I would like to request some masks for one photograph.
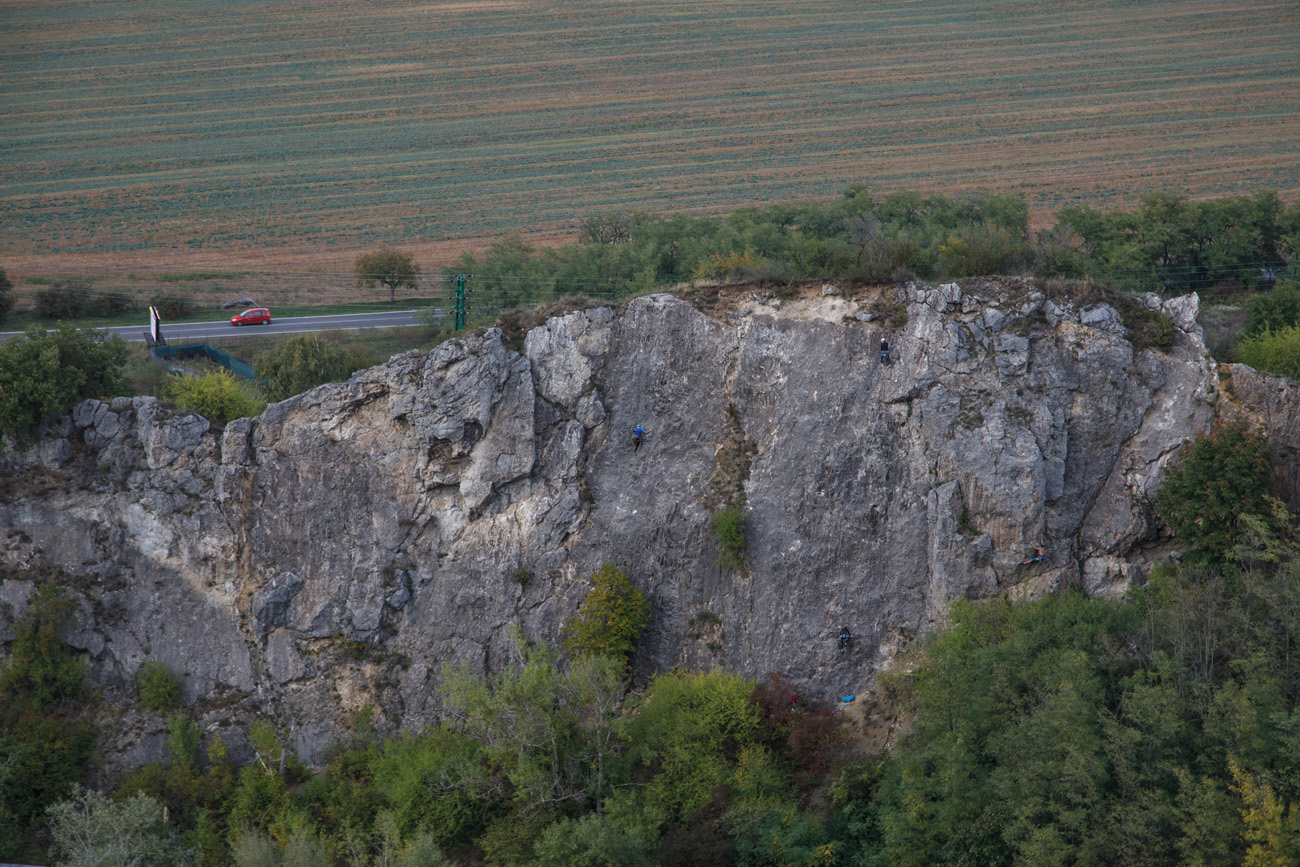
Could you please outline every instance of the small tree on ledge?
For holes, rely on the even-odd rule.
[[[627,576],[606,563],[592,578],[592,586],[575,617],[564,621],[564,644],[570,655],[576,658],[587,656],[606,656],[618,659],[626,666],[635,648],[635,642],[648,624],[650,615],[649,604],[643,592],[633,585]]]
[[[378,250],[363,254],[356,259],[355,270],[359,287],[373,288],[377,286],[382,286],[390,289],[390,301],[395,300],[395,292],[398,287],[416,288],[420,269],[414,262],[411,254],[385,247]]]

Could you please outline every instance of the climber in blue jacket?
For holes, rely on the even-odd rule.
[[[634,452],[638,451],[643,441],[646,431],[641,424],[637,424],[632,431],[632,436],[634,447]]]

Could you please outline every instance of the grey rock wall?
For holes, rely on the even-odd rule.
[[[677,666],[723,667],[756,677],[777,669],[825,697],[860,691],[914,635],[941,622],[950,599],[1009,593],[1035,595],[1073,584],[1112,594],[1137,577],[1159,535],[1149,506],[1164,467],[1182,444],[1225,411],[1261,416],[1281,442],[1295,482],[1296,401],[1247,368],[1232,368],[1229,400],[1195,322],[1196,298],[1148,299],[1178,326],[1170,351],[1133,350],[1117,312],[1104,305],[1081,310],[1015,282],[899,289],[907,324],[884,331],[870,297],[827,293],[785,302],[758,296],[705,311],[667,294],[560,316],[529,332],[519,353],[495,330],[407,354],[214,431],[206,421],[145,398],[90,401],[51,425],[36,448],[0,457],[0,639],[24,608],[37,567],[61,570],[82,609],[72,641],[93,659],[95,676],[117,711],[109,753],[127,765],[157,751],[161,721],[130,710],[133,674],[145,659],[159,659],[184,677],[186,699],[205,727],[238,742],[238,724],[260,714],[289,729],[306,760],[318,762],[359,706],[374,705],[381,728],[418,727],[439,717],[439,667],[464,660],[481,669],[505,664],[510,623],[552,643],[586,591],[586,578],[607,561],[626,571],[653,601],[653,622],[634,662],[638,677]],[[747,569],[722,570],[710,528],[710,512],[743,494],[749,539]],[[834,639],[843,623],[858,636],[851,653],[839,653]],[[888,336],[897,362],[882,367],[875,347]],[[639,422],[650,431],[635,454],[628,431]],[[1023,564],[1041,543],[1042,562]]]

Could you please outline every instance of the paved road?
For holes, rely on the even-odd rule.
[[[228,318],[215,322],[194,322],[162,325],[163,336],[170,343],[204,341],[215,337],[252,336],[309,332],[329,330],[355,330],[369,328],[386,328],[416,325],[421,311],[402,311],[303,317],[273,317],[270,325],[232,326]],[[111,327],[107,330],[130,341],[144,341],[148,327],[147,322],[134,326]],[[440,309],[435,309],[435,316],[440,319],[446,314]],[[20,332],[0,333],[1,340]]]

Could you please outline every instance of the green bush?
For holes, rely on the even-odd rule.
[[[566,620],[564,625],[565,647],[573,657],[604,655],[620,660],[626,665],[635,649],[635,642],[649,622],[650,608],[644,593],[633,585],[627,575],[606,564],[591,578],[592,586],[575,617]]]
[[[1269,327],[1241,339],[1237,347],[1237,357],[1240,362],[1262,371],[1300,380],[1300,325],[1291,325],[1275,330]]]
[[[1202,558],[1217,562],[1222,560],[1244,539],[1243,516],[1252,515],[1270,525],[1273,512],[1269,499],[1273,484],[1272,451],[1265,438],[1238,424],[1224,426],[1209,435],[1197,439],[1184,448],[1177,463],[1168,468],[1155,504],[1157,515],[1173,531],[1175,539]]]
[[[51,807],[50,817],[56,851],[62,854],[61,864],[71,867],[96,867],[100,865],[131,865],[135,867],[184,867],[195,863],[192,850],[185,846],[169,822],[163,807],[147,795],[139,793],[121,802],[114,802],[97,792],[78,789],[71,800]]]
[[[741,504],[733,503],[713,513],[711,523],[715,538],[720,546],[721,552],[718,563],[722,568],[739,569],[745,566],[747,558],[747,545],[744,510]]]
[[[119,337],[106,337],[103,333],[62,323],[48,332],[34,325],[22,335],[0,343],[0,435],[13,434],[21,445],[34,439],[41,422],[52,414],[69,411],[80,400],[110,396],[125,386],[121,373],[127,358],[126,342]]]
[[[139,691],[138,699],[142,707],[157,713],[165,713],[173,709],[181,702],[181,684],[174,674],[164,664],[151,660],[144,662],[136,674],[136,680]]]
[[[965,230],[948,238],[938,251],[941,270],[950,277],[957,278],[961,277],[1005,274],[1028,259],[1030,254],[1024,241],[1006,229],[986,224],[976,229]]]
[[[212,421],[223,424],[237,418],[257,416],[265,407],[266,403],[248,394],[244,385],[231,373],[223,369],[210,372],[196,377],[174,376],[169,378],[165,391],[178,408],[196,412]]]
[[[88,281],[74,278],[56,281],[47,288],[35,293],[35,309],[38,316],[48,319],[70,319],[119,316],[130,311],[135,306],[131,296],[116,292],[96,291]]]
[[[403,735],[384,742],[383,749],[371,754],[369,768],[376,789],[385,796],[401,834],[407,838],[424,829],[439,846],[462,846],[470,842],[474,832],[480,830],[484,813],[475,783],[481,777],[483,750],[479,743],[442,725],[417,735]]]
[[[1244,330],[1246,335],[1256,335],[1268,330],[1279,331],[1297,326],[1300,322],[1300,288],[1294,280],[1280,282],[1272,291],[1253,296],[1246,304],[1247,312]]]
[[[321,338],[319,334],[302,334],[288,339],[271,349],[258,355],[254,363],[258,384],[269,401],[278,402],[328,382],[345,380],[354,372],[369,365],[372,360],[349,350],[335,341]]]
[[[93,305],[91,285],[85,280],[57,280],[47,287],[38,291],[34,294],[35,311],[39,317],[49,319],[74,319],[88,316]]]
[[[685,819],[711,802],[718,788],[734,785],[738,762],[746,748],[754,747],[760,724],[758,708],[752,701],[754,683],[732,674],[675,672],[654,677],[643,705],[627,720],[631,757],[652,774],[642,790],[648,807],[664,810],[672,818]]]
[[[1122,296],[1120,300],[1121,315],[1129,340],[1136,349],[1142,349],[1150,346],[1165,351],[1171,348],[1176,328],[1171,318],[1162,311],[1152,310],[1130,298]]]

